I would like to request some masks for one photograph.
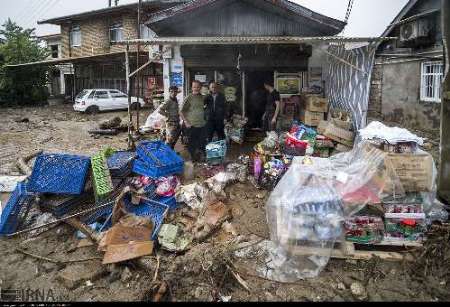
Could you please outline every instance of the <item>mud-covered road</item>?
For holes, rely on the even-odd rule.
[[[97,251],[95,246],[77,248],[79,241],[75,235],[75,230],[67,225],[62,224],[36,237],[25,236],[14,238],[0,238],[0,286],[2,293],[18,293],[19,298],[34,301],[51,300],[66,301],[131,301],[152,300],[161,282],[165,281],[169,287],[161,300],[176,301],[211,301],[216,300],[247,301],[421,301],[444,300],[450,298],[448,274],[443,277],[429,276],[421,279],[414,275],[412,264],[408,263],[382,261],[376,258],[370,261],[332,260],[318,278],[287,284],[278,283],[259,278],[249,272],[241,272],[241,277],[249,287],[247,291],[227,270],[224,260],[227,255],[224,251],[232,235],[221,230],[205,243],[193,246],[187,253],[177,255],[158,250],[154,256],[147,258],[148,265],[145,269],[130,261],[117,266],[101,266],[102,253]],[[126,112],[105,113],[93,116],[77,114],[68,106],[38,108],[0,109],[0,175],[19,175],[16,163],[18,157],[38,149],[54,153],[93,154],[110,145],[118,150],[127,148],[126,133],[113,136],[93,138],[87,131],[97,128],[101,121],[117,116],[125,118]],[[265,205],[268,194],[256,189],[249,183],[238,183],[225,189],[228,196],[226,204],[231,207],[233,218],[231,222],[239,236],[251,238],[268,239],[269,233],[266,220]],[[27,290],[40,291],[41,295],[27,294]],[[141,121],[148,115],[149,110],[144,110]],[[3,205],[9,195],[2,194]],[[42,259],[27,255],[27,253],[46,258]],[[423,286],[432,281],[433,288]],[[416,271],[424,268],[413,267]]]

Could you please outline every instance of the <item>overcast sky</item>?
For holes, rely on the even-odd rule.
[[[109,0],[0,0],[0,22],[4,23],[5,20],[9,17],[20,25],[29,28],[35,27],[37,35],[44,35],[48,34],[59,33],[59,27],[55,26],[45,25],[38,26],[36,21],[56,17],[102,8],[107,6]],[[349,24],[344,33],[347,36],[378,36],[382,34],[386,28],[395,17],[408,0],[355,0],[355,2]],[[348,0],[293,0],[296,2],[308,8],[325,15],[342,20],[344,19],[348,3]],[[135,0],[120,0],[119,4],[124,4],[138,2]]]

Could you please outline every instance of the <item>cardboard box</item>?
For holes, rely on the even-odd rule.
[[[305,110],[312,112],[316,112],[327,113],[329,104],[328,99],[320,96],[314,95],[305,95],[303,99],[304,101],[303,105],[304,105]]]
[[[345,145],[349,147],[353,147],[354,134],[355,133],[350,131],[340,128],[336,126],[330,122],[328,122],[328,124],[323,134],[325,136],[341,144]]]
[[[386,161],[390,162],[399,179],[401,184],[406,192],[428,192],[432,191],[433,185],[433,160],[431,155],[427,154],[394,154],[392,153],[387,156]]]
[[[312,112],[304,110],[303,109],[300,113],[300,119],[304,124],[308,126],[315,127],[319,126],[320,122],[324,119],[324,114],[326,113],[320,112]]]

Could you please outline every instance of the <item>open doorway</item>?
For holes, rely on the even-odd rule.
[[[264,84],[265,81],[274,81],[274,71],[249,71],[245,73],[247,77],[246,80],[246,113],[249,120],[248,124],[250,128],[262,128],[262,118],[264,114],[267,98],[267,92],[265,91]]]

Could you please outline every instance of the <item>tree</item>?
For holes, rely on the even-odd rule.
[[[39,45],[39,41],[34,34],[35,29],[25,29],[8,19],[0,30],[0,36],[3,40],[0,44],[0,101],[19,104],[29,104],[46,100],[48,95],[46,86],[47,80],[47,73],[48,67],[42,66],[32,66],[12,68],[6,66],[17,64],[41,61],[48,57],[48,51]]]

